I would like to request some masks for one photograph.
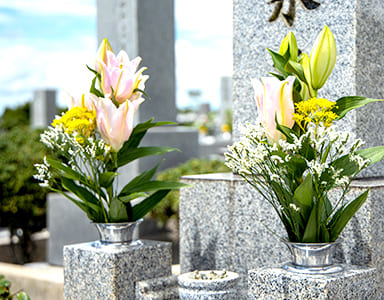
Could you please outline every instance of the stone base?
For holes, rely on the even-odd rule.
[[[64,299],[71,300],[83,300],[90,299],[94,300],[98,299],[102,300],[135,299],[135,284],[137,281],[160,277],[171,276],[171,243],[142,240],[142,245],[136,246],[124,246],[120,247],[112,246],[101,246],[99,242],[88,243],[72,245],[64,247]]]
[[[278,268],[263,268],[249,271],[248,281],[249,287],[249,299],[377,299],[376,282],[376,268],[368,268],[344,266],[344,272],[327,275],[303,275],[294,273]]]

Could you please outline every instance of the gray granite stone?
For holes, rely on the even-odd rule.
[[[63,247],[66,245],[88,242],[100,238],[95,227],[87,217],[84,212],[80,209],[68,199],[62,195],[57,193],[49,193],[47,199],[47,228],[50,234],[47,245],[48,247],[48,263],[55,265],[63,265]]]
[[[239,273],[241,277],[240,286],[241,290],[246,289],[248,270],[271,265],[290,260],[290,255],[286,247],[269,230],[280,236],[285,236],[283,226],[272,207],[249,185],[239,177],[228,173],[224,174],[212,174],[183,177],[183,182],[193,185],[192,188],[182,189],[180,193],[180,261],[182,273],[199,269],[223,269],[232,270]],[[384,195],[384,180],[357,180],[352,183],[351,191],[348,198],[361,194],[366,188],[371,188],[368,198],[366,202],[348,224],[341,236],[341,242],[336,257],[336,262],[364,266],[373,266],[377,268],[377,282],[384,282],[383,266],[384,258],[384,209],[382,202]],[[377,291],[383,296],[383,286]],[[335,191],[335,197],[339,191]]]
[[[318,9],[309,11],[304,9],[301,5],[296,5],[296,20],[292,28],[288,28],[281,20],[271,23],[267,23],[274,6],[269,4],[265,1],[253,0],[234,0],[233,21],[234,26],[233,39],[233,93],[234,131],[235,141],[239,136],[238,126],[248,121],[253,123],[257,116],[253,90],[250,83],[250,78],[258,78],[264,76],[268,76],[268,72],[273,71],[272,62],[266,48],[278,50],[280,42],[291,29],[294,33],[300,49],[308,54],[317,35],[325,25],[329,26],[336,39],[338,55],[335,69],[325,85],[320,91],[319,96],[334,100],[346,95],[359,95],[374,98],[384,98],[384,80],[381,74],[384,64],[384,54],[382,50],[384,43],[383,19],[384,7],[380,0],[353,0],[349,1],[337,0],[324,0]],[[378,133],[374,128],[384,128],[384,103],[374,103],[349,113],[348,118],[343,119],[343,127],[354,133],[365,141],[367,146],[376,146],[384,144],[384,135]],[[384,176],[384,161],[373,166],[361,173],[361,177]]]
[[[177,276],[176,275],[168,277],[163,277],[136,282],[136,300],[174,300],[179,299],[179,291],[178,287]]]
[[[34,96],[33,100],[31,104],[31,127],[36,128],[44,128],[51,124],[57,113],[56,102],[56,90],[43,89],[34,91]]]
[[[135,299],[135,282],[158,277],[171,276],[171,244],[166,242],[158,242],[142,240],[142,245],[138,246],[101,246],[99,242],[88,243],[72,245],[64,247],[64,299],[92,300],[127,299]]]
[[[238,298],[238,288],[239,274],[232,272],[227,272],[228,277],[223,279],[207,280],[199,280],[191,278],[193,272],[189,272],[178,276],[178,280],[179,286],[179,296],[181,300],[230,300]],[[208,273],[211,271],[200,271],[200,273]]]
[[[330,275],[301,275],[290,272],[278,267],[270,268],[262,268],[249,271],[249,295],[248,299],[330,299],[334,300],[349,299],[377,299],[376,286],[376,268],[360,268],[344,266],[345,270],[343,272]]]
[[[143,60],[141,64],[149,69],[143,73],[151,75],[146,84],[146,92],[152,99],[144,102],[141,106],[138,112],[140,122],[145,121],[153,117],[158,121],[176,121],[175,86],[175,68],[174,37],[174,1],[172,0],[97,0],[97,7],[98,39],[99,44],[103,38],[108,38],[114,51],[126,50],[130,58],[141,56]]]

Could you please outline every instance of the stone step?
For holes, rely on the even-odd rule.
[[[63,299],[63,288],[64,276],[62,267],[51,266],[45,263],[35,263],[24,265],[18,265],[6,263],[0,263],[0,274],[4,275],[12,284],[11,289],[12,293],[21,290],[25,291],[33,300],[43,300],[52,299],[59,300]]]

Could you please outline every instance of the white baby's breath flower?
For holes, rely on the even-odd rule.
[[[301,211],[299,210],[301,209],[294,204],[295,203],[290,203],[289,206],[290,208],[297,212]]]
[[[272,155],[270,158],[272,161],[279,164],[280,162],[280,164],[284,163],[284,161],[280,156],[276,155]]]

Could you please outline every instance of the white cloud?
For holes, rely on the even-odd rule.
[[[41,15],[64,14],[73,15],[96,15],[96,7],[95,0],[32,0],[11,0],[13,1],[5,0],[0,0],[0,8],[14,9],[19,11]]]

